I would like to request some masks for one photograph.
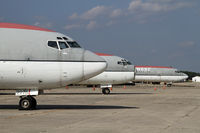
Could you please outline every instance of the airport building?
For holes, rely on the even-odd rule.
[[[193,77],[192,80],[194,82],[200,82],[200,76],[195,76],[197,77]]]

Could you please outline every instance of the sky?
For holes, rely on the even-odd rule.
[[[144,65],[171,66],[183,70],[198,72],[200,72],[200,4],[200,0],[1,0],[0,9],[0,22],[6,22],[31,25],[47,28],[68,35],[74,39],[84,48],[96,52],[111,54],[123,57],[129,60],[135,65]]]

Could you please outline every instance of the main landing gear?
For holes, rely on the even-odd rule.
[[[32,96],[26,96],[24,97],[20,97],[19,106],[19,110],[31,110],[36,109],[37,103],[36,99]]]
[[[171,87],[172,86],[172,82],[168,83],[165,83],[163,84],[168,86],[166,87]]]
[[[171,87],[173,85],[169,83],[168,85],[167,83],[167,87]]]

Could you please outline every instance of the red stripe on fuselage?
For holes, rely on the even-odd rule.
[[[19,29],[34,30],[44,31],[51,32],[55,32],[53,31],[48,29],[42,28],[36,26],[32,26],[20,24],[8,23],[0,23],[0,28],[8,28]]]
[[[101,53],[95,53],[96,55],[101,56],[113,56],[113,55]]]
[[[137,68],[165,68],[174,69],[171,67],[159,66],[134,66]]]

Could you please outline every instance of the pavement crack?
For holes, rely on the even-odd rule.
[[[199,106],[195,106],[192,110],[189,111],[183,116],[179,119],[176,120],[172,123],[176,123],[181,120],[187,117],[188,117],[199,108]],[[167,125],[164,129],[165,130],[170,129],[168,128],[172,127],[173,124],[171,124]]]
[[[183,116],[181,117],[184,118],[188,117],[199,108],[199,106],[195,106],[192,110],[188,112]]]

